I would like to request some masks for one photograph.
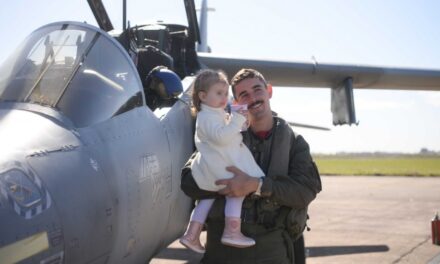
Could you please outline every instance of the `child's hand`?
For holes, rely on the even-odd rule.
[[[241,105],[239,104],[234,104],[232,105],[231,106],[231,112],[234,113],[238,113],[246,117],[247,120],[248,111],[247,106],[246,104]]]
[[[240,110],[239,110],[236,112],[246,117],[248,116],[248,110],[246,109],[247,110],[242,109]]]
[[[241,131],[244,131],[248,129],[249,125],[249,119],[247,106],[246,104],[242,105],[238,104],[235,104],[231,105],[231,113],[237,113],[245,117],[246,120],[241,129]]]

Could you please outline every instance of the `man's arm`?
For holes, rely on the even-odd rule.
[[[195,152],[190,158],[183,168],[182,170],[181,177],[181,188],[184,193],[188,196],[195,200],[208,199],[220,197],[220,195],[216,192],[206,191],[199,188],[193,177],[191,169],[191,164],[195,157],[197,152]]]
[[[259,183],[259,179],[254,177],[250,176],[236,167],[235,166],[231,166],[226,168],[226,170],[234,174],[234,177],[230,179],[225,179],[217,180],[216,183],[218,185],[225,185],[225,188],[221,189],[218,193],[222,195],[228,196],[237,197],[245,196],[256,191],[258,187]]]
[[[313,161],[309,151],[309,147],[306,141],[300,135],[292,142],[291,146],[288,175],[278,175],[274,178],[265,177],[261,190],[261,196],[272,199],[281,205],[287,206],[293,208],[304,208],[312,201],[321,190],[321,183],[319,173]],[[235,167],[228,167],[227,170],[234,173],[234,177],[230,179],[219,180],[215,183],[227,186],[218,192],[227,196],[244,196],[256,191],[258,187],[259,179],[250,176]]]

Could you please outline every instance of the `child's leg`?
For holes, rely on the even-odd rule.
[[[225,214],[225,227],[221,241],[223,244],[227,245],[241,248],[248,247],[255,245],[255,241],[251,238],[244,236],[241,232],[241,213],[242,203],[245,197],[226,197]]]
[[[195,221],[203,224],[205,221],[209,212],[210,208],[211,208],[214,201],[214,199],[202,199],[204,200],[200,200],[194,209],[191,215],[190,221]],[[241,207],[240,205],[240,209],[241,211]]]
[[[225,212],[225,216],[228,217],[232,217],[241,218],[241,213],[242,205],[244,198],[245,197],[226,197]]]
[[[190,222],[184,235],[179,240],[181,244],[190,249],[196,252],[201,253],[205,253],[205,248],[201,245],[200,240],[200,234],[202,230],[203,224],[206,219],[210,209],[215,199],[205,199],[199,201],[197,205],[194,209],[191,216]]]

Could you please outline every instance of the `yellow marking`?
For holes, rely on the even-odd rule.
[[[48,238],[47,236],[47,232],[42,232],[37,234],[36,234],[21,240],[0,248],[0,263],[16,263],[43,251],[49,248]]]

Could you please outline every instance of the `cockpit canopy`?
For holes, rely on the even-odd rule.
[[[57,109],[73,121],[77,127],[83,127],[100,122],[139,106],[143,105],[142,86],[137,71],[130,58],[125,51],[117,42],[102,31],[92,26],[74,22],[62,22],[51,24],[40,28],[32,33],[0,68],[0,101],[27,102],[45,105]]]

